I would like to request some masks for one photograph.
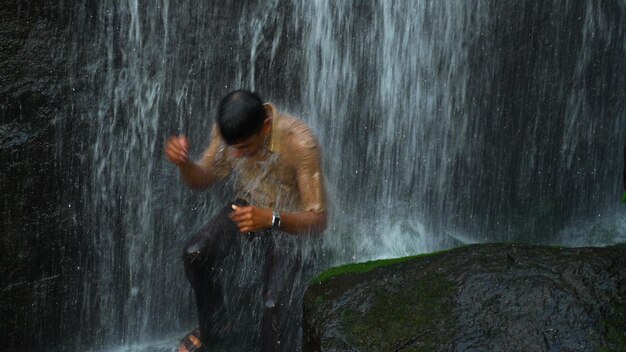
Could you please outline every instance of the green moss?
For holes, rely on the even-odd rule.
[[[452,300],[457,287],[442,275],[436,274],[428,274],[416,282],[414,288],[408,292],[391,292],[381,289],[375,293],[371,306],[363,313],[352,310],[346,310],[342,317],[342,330],[346,331],[350,337],[351,341],[358,350],[371,351],[390,351],[394,350],[413,351],[432,351],[448,343],[455,334],[455,320],[451,315]]]
[[[605,328],[607,333],[606,337],[607,345],[603,347],[600,351],[605,352],[609,352],[626,351],[626,301],[613,307],[610,315],[604,323]]]
[[[353,263],[331,268],[321,273],[312,280],[312,283],[321,283],[326,281],[331,278],[341,275],[351,273],[365,273],[377,268],[389,265],[408,261],[413,259],[431,256],[450,251],[448,250],[447,250],[404,257],[371,261],[359,263]]]
[[[317,275],[311,282],[319,284],[339,275],[354,273],[365,273],[373,270],[377,268],[393,264],[409,261],[414,259],[428,257],[438,255],[443,253],[474,246],[485,246],[485,244],[480,245],[472,244],[467,245],[463,245],[452,249],[433,252],[404,257],[378,260],[358,263],[351,263],[331,268]],[[495,246],[504,248],[518,245],[525,246],[529,246],[521,243],[491,243],[490,246]],[[555,250],[559,251],[565,249],[565,247],[556,245],[553,246],[545,245],[540,247],[549,250]]]

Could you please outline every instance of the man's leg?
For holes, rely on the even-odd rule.
[[[290,241],[283,238],[270,238],[271,244],[269,244],[266,253],[266,268],[264,276],[264,287],[263,294],[264,304],[261,325],[261,351],[266,352],[294,351],[299,344],[301,310],[300,305],[303,288],[302,276],[303,262],[302,254],[297,241]],[[289,236],[285,234],[267,234],[271,236]]]
[[[230,203],[212,217],[207,226],[190,239],[184,248],[182,257],[186,274],[195,294],[201,340],[206,344],[209,343],[210,338],[216,334],[217,327],[213,327],[211,323],[217,315],[224,314],[222,285],[218,282],[218,274],[223,270],[228,269],[222,267],[226,258],[238,254],[237,248],[240,243],[240,235],[237,227],[228,216],[232,210]]]

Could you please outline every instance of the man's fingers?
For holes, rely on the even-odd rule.
[[[233,210],[232,214],[240,215],[244,215],[252,213],[251,212],[252,207],[250,206],[238,206],[234,204],[231,206]]]
[[[166,156],[170,161],[175,162],[177,161],[179,157],[178,153],[174,150],[168,148],[167,150],[166,148]]]
[[[230,215],[230,217],[237,225],[239,231],[243,233],[256,231],[257,229],[254,225],[254,206],[239,206],[234,204],[230,206],[233,210]]]
[[[187,142],[187,138],[183,137],[171,137],[167,139],[167,141],[165,149],[168,150],[172,150],[174,151],[187,153],[189,150],[189,142]]]
[[[247,221],[250,219],[244,214],[231,214],[231,219],[236,222],[239,223],[241,223],[245,221]]]
[[[179,143],[183,148],[187,149],[188,147],[188,141],[186,137],[184,136],[179,136],[177,139]]]
[[[188,141],[186,137],[182,136],[173,136],[168,139],[166,145],[165,152],[166,156],[170,161],[174,163],[179,164],[186,162],[188,158]]]
[[[179,136],[176,140],[177,144],[179,150],[186,155],[188,154],[189,147],[187,138],[183,136]]]
[[[248,222],[241,222],[237,224],[239,231],[243,233],[247,232],[251,232],[252,231],[251,227],[252,228],[251,224]]]
[[[171,162],[179,164],[180,163],[184,163],[188,158],[186,154],[186,153],[181,152],[173,150],[166,150],[166,156]]]

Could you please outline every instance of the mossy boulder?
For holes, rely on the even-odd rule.
[[[348,265],[330,270],[320,275],[310,285],[305,293],[303,327],[304,351],[626,351],[626,245],[603,248],[570,248],[540,247],[512,244],[482,244],[462,247],[429,255]]]

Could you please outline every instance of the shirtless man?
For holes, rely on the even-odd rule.
[[[299,320],[293,325],[294,308],[293,302],[300,302],[292,297],[304,264],[298,237],[323,232],[327,222],[324,180],[321,168],[320,149],[315,137],[308,126],[298,119],[279,113],[272,103],[264,103],[255,93],[239,90],[228,94],[221,100],[210,143],[199,162],[189,160],[189,141],[183,136],[172,137],[166,142],[165,153],[168,160],[178,166],[183,181],[193,189],[203,189],[221,180],[232,179],[235,186],[236,200],[214,215],[207,225],[187,243],[183,252],[183,259],[187,276],[195,293],[198,312],[200,339],[210,349],[213,339],[219,339],[224,326],[216,326],[220,313],[223,318],[230,313],[223,306],[223,284],[217,274],[225,263],[237,263],[241,261],[241,248],[244,242],[264,252],[265,264],[262,283],[263,308],[261,319],[261,351],[292,351],[298,343]]]

